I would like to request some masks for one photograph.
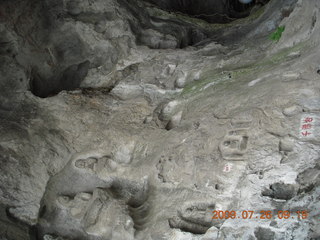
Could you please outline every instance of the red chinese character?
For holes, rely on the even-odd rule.
[[[306,117],[304,120],[305,123],[308,123],[313,122],[313,118],[311,117]]]
[[[305,131],[306,132],[302,132],[300,133],[304,136],[307,136],[313,134],[311,132]]]
[[[312,125],[310,124],[304,124],[301,126],[303,130],[310,129],[312,128]]]

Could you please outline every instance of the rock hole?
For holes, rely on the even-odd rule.
[[[315,12],[312,18],[311,31],[313,30],[317,21],[317,16]]]
[[[46,207],[47,209],[46,205],[43,205],[40,210],[39,213],[39,218],[41,218],[45,215],[46,211]]]
[[[288,200],[294,197],[295,193],[295,189],[293,185],[289,184],[286,184],[279,182],[271,185],[270,185],[269,189],[266,189],[262,191],[262,196],[267,196],[276,199]]]
[[[47,79],[41,76],[35,68],[31,72],[30,85],[30,89],[32,93],[36,96],[43,98],[53,96],[64,90],[69,91],[75,90],[80,87],[81,83],[87,75],[89,69],[90,63],[88,60],[77,65],[72,65],[67,68],[57,75]]]

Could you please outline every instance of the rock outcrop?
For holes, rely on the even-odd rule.
[[[0,4],[0,240],[56,239],[123,240],[167,240],[298,239],[319,239],[320,175],[320,99],[319,64],[320,2],[316,0],[284,0],[256,1],[246,4],[235,1],[166,1],[118,0],[3,0]],[[280,26],[286,27],[276,42],[268,38]],[[220,18],[206,17],[209,13]]]

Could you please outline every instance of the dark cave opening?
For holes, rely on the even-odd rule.
[[[72,65],[67,68],[63,71],[57,74],[58,75],[48,79],[46,79],[40,76],[40,75],[35,68],[31,72],[30,87],[30,91],[36,96],[43,98],[53,96],[64,90],[69,91],[75,90],[80,87],[81,83],[87,75],[91,63],[87,60],[79,64]]]
[[[176,12],[185,14],[195,18],[198,18],[206,21],[210,23],[228,23],[233,21],[237,19],[246,17],[250,15],[252,9],[256,6],[260,6],[264,5],[270,1],[268,0],[143,0],[155,5],[160,8],[167,11],[172,12]]]

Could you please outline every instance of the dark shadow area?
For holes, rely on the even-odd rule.
[[[279,182],[271,185],[270,185],[269,189],[264,189],[266,190],[262,191],[262,196],[265,196],[277,199],[288,200],[294,197],[295,195],[295,190],[294,186],[290,184],[286,184]]]
[[[36,69],[33,69],[31,73],[30,88],[31,92],[35,95],[39,97],[44,98],[55,95],[64,90],[69,91],[75,90],[75,89],[79,88],[81,83],[87,75],[89,69],[90,63],[88,60],[77,65],[72,65],[67,68],[60,74],[51,78],[47,79],[43,79],[38,73]]]
[[[0,203],[0,239],[17,240],[36,240],[36,231],[37,231],[35,227],[31,227],[15,218],[9,211],[9,206],[4,205]]]
[[[162,9],[172,12],[177,12],[189,15],[189,16],[201,19],[206,21],[210,23],[228,23],[233,21],[239,18],[243,18],[249,16],[253,7],[257,5],[264,5],[270,1],[266,0],[250,0],[246,1],[232,0],[144,0],[155,5]],[[241,3],[243,2],[249,2],[247,3]]]

